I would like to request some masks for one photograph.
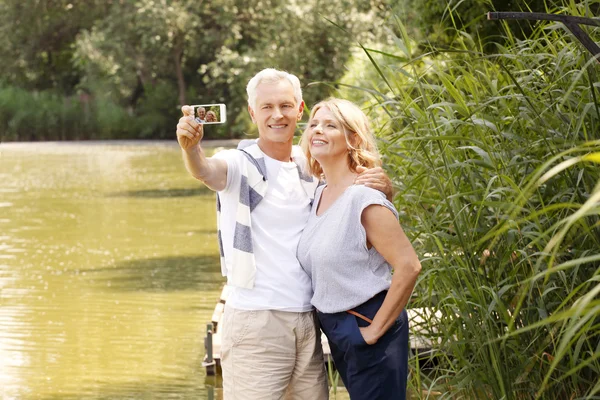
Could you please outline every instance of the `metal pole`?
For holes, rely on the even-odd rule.
[[[587,18],[583,17],[560,15],[540,13],[516,12],[488,12],[487,16],[489,20],[528,20],[539,21],[543,20],[550,21],[555,21],[563,23],[566,27],[595,58],[600,63],[600,48],[579,25],[595,26],[600,27],[600,19]]]
[[[212,334],[213,336],[212,327],[213,329],[212,323],[208,323],[207,326],[206,347],[206,362],[211,364],[214,360],[213,359],[213,345]]]
[[[506,19],[515,20],[533,20],[537,21],[542,20],[557,21],[565,23],[570,22],[578,24],[593,26],[600,26],[600,19],[574,16],[541,13],[527,12],[487,12],[488,20],[502,20]]]
[[[213,350],[213,326],[210,322],[207,326],[207,333],[205,339],[205,345],[206,353],[205,358],[202,364],[206,369],[206,376],[212,376],[216,375],[217,370],[216,363],[214,359]]]

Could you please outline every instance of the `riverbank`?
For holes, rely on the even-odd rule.
[[[172,140],[105,140],[83,141],[53,141],[19,142],[0,142],[0,149],[5,148],[10,149],[25,148],[35,146],[42,146],[46,147],[50,146],[69,146],[85,144],[87,146],[96,146],[100,145],[105,146],[132,146],[136,145],[170,147],[178,147],[178,142],[174,139]],[[202,141],[202,146],[206,148],[231,147],[235,147],[243,139],[224,139],[220,140],[208,140]]]

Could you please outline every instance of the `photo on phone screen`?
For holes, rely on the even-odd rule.
[[[226,108],[225,104],[220,103],[218,104],[206,104],[192,105],[194,111],[194,115],[195,119],[198,123],[205,124],[221,124],[226,122]]]

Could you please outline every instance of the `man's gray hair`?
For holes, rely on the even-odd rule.
[[[282,80],[287,79],[292,84],[295,99],[298,106],[302,101],[302,91],[299,79],[294,75],[286,72],[271,68],[266,68],[255,75],[248,83],[246,89],[248,97],[248,104],[252,109],[256,109],[256,90],[259,84],[264,82],[267,83],[276,83]]]

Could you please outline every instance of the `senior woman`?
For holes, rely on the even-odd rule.
[[[353,183],[360,167],[372,168],[381,164],[375,141],[364,113],[351,102],[339,99],[330,99],[319,103],[312,110],[308,125],[301,139],[301,145],[307,157],[311,173],[327,182],[317,190],[309,219],[299,243],[297,256],[302,266],[311,278],[314,293],[311,301],[317,310],[322,329],[328,338],[335,364],[352,400],[369,399],[405,399],[409,351],[407,314],[405,310],[421,268],[417,255],[399,224],[397,211],[381,192]]]
[[[208,111],[206,114],[206,122],[218,122],[218,120],[215,112],[213,111]]]

